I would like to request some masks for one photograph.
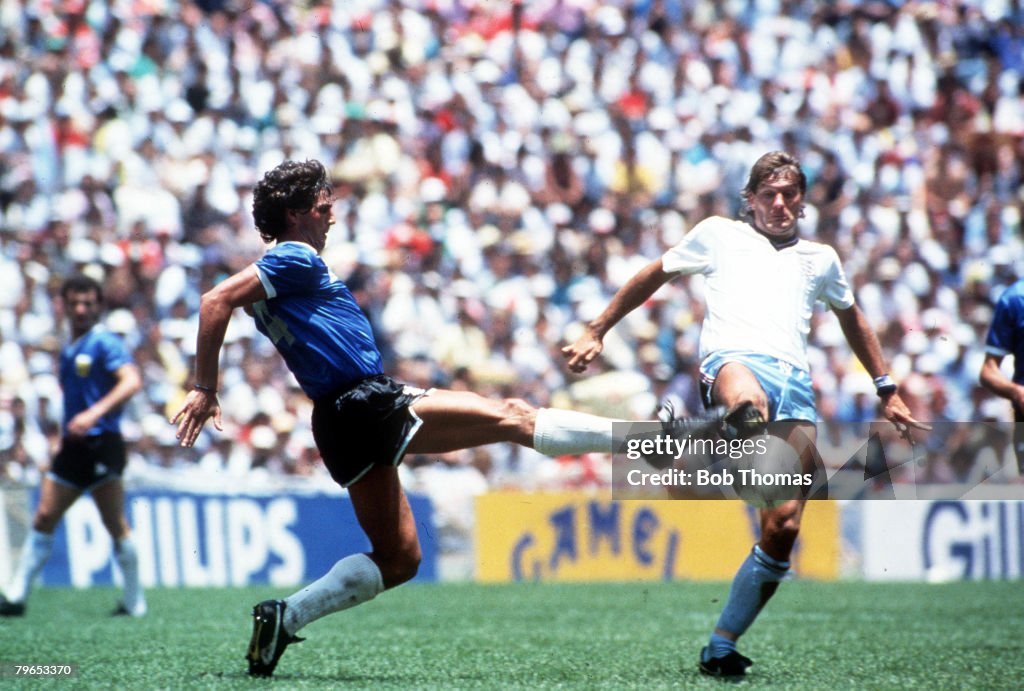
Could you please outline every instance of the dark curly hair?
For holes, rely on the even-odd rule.
[[[103,303],[104,299],[103,288],[99,282],[93,278],[84,274],[74,274],[65,279],[60,288],[60,295],[66,300],[71,293],[79,294],[82,293],[94,293],[98,303]]]
[[[313,208],[322,192],[333,192],[332,184],[322,163],[316,160],[308,160],[301,162],[288,160],[268,171],[256,185],[253,192],[253,214],[255,226],[265,242],[274,242],[285,229],[285,214],[287,210],[306,211]]]

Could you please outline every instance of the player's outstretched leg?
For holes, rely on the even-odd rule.
[[[532,448],[549,457],[568,456],[594,452],[614,453],[623,448],[630,434],[629,422],[566,409],[548,408],[535,408],[525,401],[514,399],[490,399],[465,391],[435,390],[413,403],[412,410],[422,421],[422,427],[409,444],[408,453],[441,453],[499,442],[509,442]],[[662,420],[662,429],[674,435],[704,435],[722,423],[724,410],[715,409],[700,417]]]

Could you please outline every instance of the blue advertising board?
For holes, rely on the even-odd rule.
[[[139,556],[140,577],[145,587],[211,587],[261,584],[292,586],[318,579],[341,558],[352,553],[369,551],[369,543],[358,524],[348,495],[280,492],[266,495],[212,494],[147,489],[127,492],[126,508]],[[113,557],[112,542],[92,501],[85,497],[70,508],[56,533],[53,553],[42,574],[43,584],[85,587],[118,583],[120,579]],[[436,581],[438,546],[433,537],[433,510],[429,498],[410,494],[408,498],[417,522],[423,557],[416,581]]]

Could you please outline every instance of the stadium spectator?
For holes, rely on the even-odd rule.
[[[113,541],[115,557],[123,577],[124,595],[113,614],[140,617],[146,615],[147,607],[139,579],[137,552],[125,513],[123,484],[121,478],[128,457],[120,426],[122,406],[141,388],[141,376],[129,352],[119,338],[99,323],[103,308],[103,292],[99,283],[87,276],[72,276],[63,283],[61,290],[65,313],[69,323],[71,339],[61,352],[60,379],[64,397],[64,421],[61,445],[48,474],[43,478],[31,530],[23,546],[20,561],[0,603],[0,616],[23,616],[32,585],[49,558],[53,547],[55,529],[67,510],[86,491],[90,492],[103,522]]]
[[[47,315],[38,300],[55,287],[38,281],[27,304],[25,275],[39,265],[60,276],[81,268],[104,278],[109,306],[131,312],[162,363],[193,357],[189,346],[153,327],[167,316],[154,307],[161,274],[179,269],[178,250],[199,260],[182,299],[194,310],[201,290],[252,262],[264,251],[248,217],[254,173],[288,157],[343,162],[348,146],[396,152],[394,165],[339,185],[338,223],[324,256],[340,277],[356,277],[386,359],[403,332],[376,319],[403,271],[403,251],[383,248],[383,229],[408,218],[435,241],[424,260],[447,286],[461,279],[482,286],[502,253],[484,251],[524,229],[553,241],[550,250],[521,255],[512,270],[556,279],[550,295],[535,294],[535,318],[555,334],[620,287],[612,264],[672,247],[684,230],[711,213],[733,214],[736,204],[727,191],[738,188],[754,153],[780,147],[800,153],[811,183],[804,233],[836,245],[860,299],[898,259],[892,287],[862,302],[899,315],[880,336],[897,377],[915,369],[919,354],[901,350],[901,339],[928,306],[946,310],[959,354],[950,391],[962,420],[979,419],[981,404],[995,396],[976,383],[983,354],[970,337],[999,292],[1020,274],[1024,129],[1021,50],[1024,22],[1019,3],[959,1],[948,3],[717,3],[709,2],[525,2],[517,24],[507,4],[368,0],[306,4],[213,2],[121,3],[37,3],[9,0],[0,12],[0,242],[0,389],[17,393],[29,359],[50,361],[50,372],[34,368],[32,383],[56,371],[56,348],[38,324]],[[671,169],[653,201],[659,224],[642,218],[649,210],[621,196],[616,230],[602,234],[586,222],[592,211],[610,212],[606,186],[622,163],[623,132],[612,115],[626,96],[639,163]],[[547,353],[543,387],[531,386],[527,372],[494,384],[494,394],[543,404],[572,390],[556,353]],[[125,412],[125,423],[138,428],[146,414],[176,409],[184,392],[172,373],[165,385],[144,388]],[[481,200],[503,166],[518,198],[530,194],[520,215],[467,205],[469,189]],[[225,349],[225,378],[240,383],[245,354],[262,348],[235,319]],[[555,153],[563,153],[575,179],[561,183],[569,216],[538,185]],[[883,129],[874,129],[866,107],[882,88],[895,100]],[[837,408],[855,371],[849,367],[821,392],[823,409]],[[666,313],[664,342],[695,341],[693,326]],[[478,387],[493,369],[517,372],[517,364],[492,347],[494,368],[463,373]],[[671,286],[674,306],[701,301],[699,281]],[[814,362],[829,348],[816,330],[807,343]],[[960,295],[959,303],[927,304],[937,288]],[[192,461],[216,443],[205,434],[183,459]],[[248,425],[245,408],[224,407],[231,424]],[[446,324],[458,321],[455,301],[438,303]],[[907,264],[894,250],[900,240],[919,249]],[[280,362],[270,365],[270,379],[289,379]],[[635,345],[632,332],[621,332],[625,352]],[[288,436],[309,434],[302,419]],[[434,370],[446,385],[457,374]],[[502,461],[501,482],[515,483]],[[49,412],[42,429],[60,422]],[[634,368],[628,358],[609,366]]]
[[[802,213],[808,182],[797,160],[785,152],[764,153],[753,165],[741,195],[746,204],[743,222],[715,216],[698,223],[680,243],[639,271],[614,295],[605,310],[588,324],[583,335],[563,350],[569,368],[580,373],[602,352],[605,334],[670,280],[681,275],[704,275],[707,311],[700,337],[700,374],[707,406],[724,405],[731,411],[746,411],[747,437],[766,430],[790,444],[801,456],[804,470],[816,466],[817,413],[805,344],[816,300],[830,306],[850,347],[873,378],[884,416],[909,440],[910,428],[929,429],[912,416],[889,373],[879,342],[856,304],[836,252],[829,246],[799,238],[797,225]],[[761,537],[735,576],[729,598],[699,662],[701,672],[714,676],[743,676],[753,662],[736,650],[736,641],[747,630],[789,569],[789,558],[799,530],[805,497],[761,510]]]

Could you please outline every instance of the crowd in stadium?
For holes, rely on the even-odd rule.
[[[258,257],[264,248],[250,218],[251,188],[262,173],[288,157],[329,161],[337,188],[336,218],[324,256],[371,316],[391,374],[422,387],[435,384],[636,419],[649,419],[666,395],[691,412],[700,406],[694,374],[702,305],[699,279],[674,282],[609,335],[602,361],[583,378],[569,374],[558,351],[628,278],[708,214],[738,215],[744,173],[761,153],[782,148],[799,156],[810,179],[802,236],[834,244],[917,419],[933,421],[1012,421],[1009,403],[986,394],[977,382],[993,300],[1022,270],[1021,213],[1024,208],[1024,8],[1015,0],[820,3],[803,0],[539,0],[522,4],[466,0],[351,0],[313,3],[149,0],[0,0],[0,454],[6,481],[34,484],[58,442],[61,404],[55,357],[65,336],[55,288],[76,269],[105,284],[109,327],[125,335],[146,380],[126,413],[125,432],[133,447],[129,476],[145,479],[169,470],[280,482],[299,476],[331,485],[312,446],[308,401],[245,314],[237,314],[227,337],[220,387],[226,431],[207,430],[196,449],[181,449],[167,420],[190,387],[199,295]],[[600,486],[608,482],[608,458],[597,457],[561,462],[503,444],[441,458],[407,459],[410,488],[458,497],[490,487]],[[872,379],[857,368],[832,315],[822,312],[810,343],[821,415],[847,425],[878,418]],[[968,479],[976,454],[960,465],[944,461],[933,467],[934,480]]]

